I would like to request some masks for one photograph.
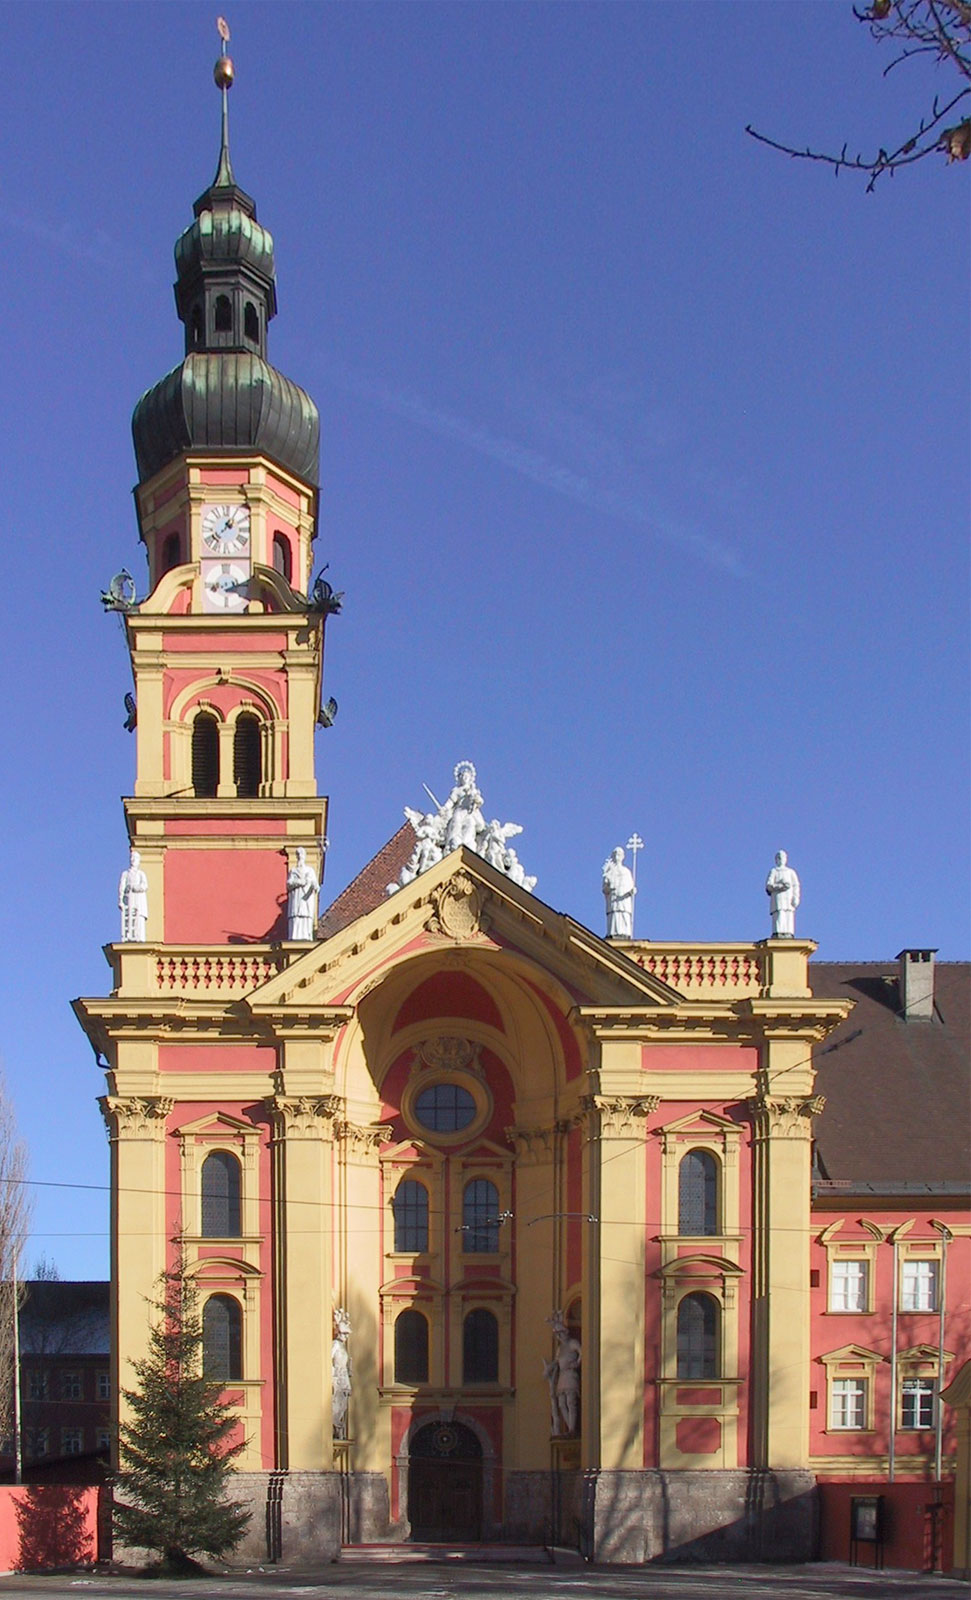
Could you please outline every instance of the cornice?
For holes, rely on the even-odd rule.
[[[572,1016],[594,1037],[600,1040],[615,1038],[635,1039],[674,1035],[683,1042],[717,1042],[724,1039],[742,1043],[759,1043],[768,1038],[796,1038],[819,1042],[851,1011],[853,1002],[822,1000],[756,1000],[744,998],[734,1001],[684,1001],[667,1007],[603,1007],[582,1005],[575,1007]]]

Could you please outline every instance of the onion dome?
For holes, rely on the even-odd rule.
[[[311,397],[267,361],[267,327],[277,309],[272,235],[258,223],[254,201],[236,184],[229,153],[227,93],[232,81],[232,64],[224,53],[216,64],[216,80],[223,93],[222,143],[214,183],[194,202],[194,220],[175,243],[177,313],[185,328],[185,360],[138,400],[131,422],[140,483],[186,451],[259,451],[314,485],[319,475],[319,415]]]

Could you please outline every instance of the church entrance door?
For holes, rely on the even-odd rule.
[[[458,1423],[432,1423],[420,1429],[411,1442],[408,1471],[408,1516],[411,1540],[418,1542],[475,1542],[482,1538],[482,1451],[478,1440],[470,1429]]]

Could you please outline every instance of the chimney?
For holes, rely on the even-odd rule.
[[[934,1019],[934,961],[936,949],[903,949],[898,956],[900,1009],[903,1020],[909,1022],[918,1019]]]

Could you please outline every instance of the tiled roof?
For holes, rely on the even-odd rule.
[[[327,939],[377,907],[386,898],[388,885],[397,879],[401,870],[411,855],[415,842],[415,833],[407,819],[398,831],[377,853],[323,913],[317,922],[316,935],[318,940]]]
[[[19,1315],[21,1348],[24,1355],[72,1356],[87,1355],[107,1355],[110,1349],[109,1285],[107,1281],[67,1281],[46,1279],[28,1281],[25,1285],[25,1296]]]
[[[971,1191],[971,1122],[969,1118],[971,1039],[971,963],[935,963],[935,1017],[904,1020],[901,1011],[897,963],[810,963],[810,984],[814,995],[854,999],[854,1010],[818,1054],[817,1090],[826,1097],[825,1109],[815,1122],[817,1164],[822,1180],[835,1180],[834,1188],[854,1186],[876,1193]]]

